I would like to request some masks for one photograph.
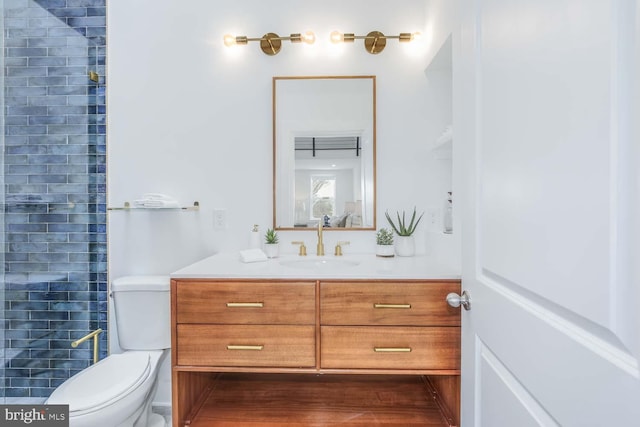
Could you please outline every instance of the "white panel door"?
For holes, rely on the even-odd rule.
[[[640,5],[635,0],[458,0],[461,26],[454,36],[454,160],[463,242],[463,286],[471,296],[471,311],[463,311],[462,427],[540,426],[640,426],[640,202],[640,89]]]

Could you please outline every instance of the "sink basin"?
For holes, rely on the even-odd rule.
[[[280,264],[287,267],[312,270],[321,269],[323,270],[328,269],[339,269],[355,267],[360,264],[360,261],[339,259],[298,259],[294,260],[286,260],[280,261]]]

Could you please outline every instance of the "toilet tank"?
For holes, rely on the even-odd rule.
[[[170,278],[166,276],[125,276],[112,281],[111,288],[111,294],[113,298],[119,345],[124,350],[155,350],[171,348],[170,317]]]

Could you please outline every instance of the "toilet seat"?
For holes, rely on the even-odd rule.
[[[111,355],[68,380],[55,391],[48,400],[48,404],[70,404],[70,416],[79,415],[93,412],[112,404],[127,395],[142,384],[148,377],[152,369],[150,359],[150,354],[146,352],[131,351],[124,353]]]

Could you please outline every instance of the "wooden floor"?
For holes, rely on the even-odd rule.
[[[420,377],[414,376],[319,375],[243,374],[220,374],[204,404],[189,427],[274,427],[278,426],[295,427],[346,426],[433,426],[444,427],[448,425]]]

